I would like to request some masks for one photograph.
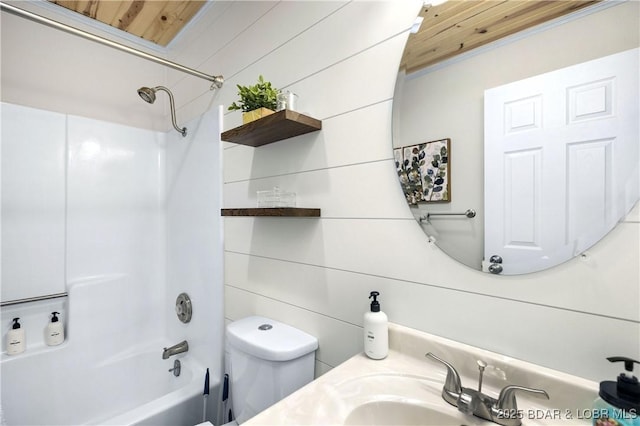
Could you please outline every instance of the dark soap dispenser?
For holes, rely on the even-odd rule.
[[[594,401],[593,424],[597,426],[601,426],[615,424],[622,426],[640,426],[640,383],[637,377],[633,375],[634,364],[640,364],[640,362],[626,357],[616,356],[607,358],[607,360],[613,363],[620,362],[624,363],[625,372],[620,373],[616,381],[604,381],[600,382],[599,397]]]

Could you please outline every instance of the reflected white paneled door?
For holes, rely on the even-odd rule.
[[[540,270],[559,264],[584,251],[606,234],[630,209],[638,199],[639,188],[638,81],[638,48],[515,82],[485,91],[485,260],[496,254],[503,258],[503,274],[517,274]]]

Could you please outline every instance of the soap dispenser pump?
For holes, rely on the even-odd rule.
[[[58,345],[64,342],[64,327],[62,323],[57,316],[61,313],[57,312],[52,312],[52,316],[51,320],[47,326],[46,335],[46,341],[47,345],[52,346]]]
[[[7,355],[15,355],[24,352],[26,346],[25,339],[25,332],[20,323],[19,322],[19,317],[13,319],[13,323],[12,327],[7,334]]]
[[[593,424],[597,426],[611,425],[610,420],[615,420],[621,426],[636,426],[640,425],[640,384],[637,377],[632,374],[633,370],[634,364],[640,364],[640,362],[626,357],[617,356],[607,358],[607,360],[613,363],[618,362],[623,362],[625,367],[626,372],[622,372],[617,378],[617,381],[604,381],[600,383],[599,397],[594,401],[594,415]]]
[[[365,313],[364,318],[364,347],[365,353],[369,358],[376,359],[382,359],[386,357],[388,353],[388,319],[386,314],[380,310],[380,305],[376,298],[381,294],[376,291],[372,291],[368,297],[373,300],[370,305],[370,311]]]

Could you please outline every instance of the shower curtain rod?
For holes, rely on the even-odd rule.
[[[204,73],[147,53],[104,38],[47,18],[38,15],[5,3],[0,2],[0,9],[21,17],[70,33],[84,38],[122,51],[174,69],[212,82],[211,90],[222,87],[224,79],[221,75],[216,76],[208,75]]]

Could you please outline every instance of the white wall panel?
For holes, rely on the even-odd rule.
[[[349,271],[470,291],[500,297],[610,316],[612,306],[617,306],[614,317],[638,321],[640,316],[637,303],[640,298],[640,289],[637,284],[640,273],[637,267],[637,260],[640,256],[640,248],[637,242],[638,223],[621,224],[605,238],[605,244],[594,247],[581,257],[540,273],[504,278],[478,272],[465,267],[445,255],[436,247],[427,243],[413,220],[345,219],[225,218],[225,250]],[[601,264],[613,268],[620,274],[615,283],[618,292],[611,292],[611,280],[606,271],[600,270]],[[623,252],[613,252],[607,249],[607,244],[620,244],[628,249]],[[396,248],[411,246],[411,253]]]
[[[274,319],[298,328],[316,337],[319,342],[319,347],[316,352],[316,358],[327,365],[335,366],[346,360],[356,353],[362,350],[363,345],[362,328],[331,317],[302,309],[296,306],[285,303],[227,285],[225,289],[225,316],[232,321],[251,315],[259,315]]]
[[[393,295],[387,306],[386,310],[396,322],[499,353],[508,353],[519,359],[535,359],[536,363],[547,367],[563,365],[566,372],[595,380],[603,378],[597,371],[607,369],[601,362],[615,351],[630,352],[640,343],[640,323],[568,310],[552,308],[531,303],[442,288],[395,282],[391,281],[386,291]],[[576,362],[575,353],[584,354],[580,362]]]
[[[10,104],[1,103],[1,143],[2,202],[1,207],[2,232],[1,301],[7,301],[65,292],[65,269],[66,135],[67,123],[65,115]]]
[[[346,3],[335,1],[286,2],[264,1],[236,1],[214,22],[208,25],[197,39],[186,43],[180,40],[176,58],[183,58],[190,54],[202,62],[200,66],[205,68],[224,67],[215,74],[222,73],[229,79],[252,63],[307,29]],[[208,57],[202,61],[202,52],[207,52]]]
[[[363,312],[369,307],[369,291],[376,290],[380,279],[366,275],[318,266],[232,252],[227,252],[225,259],[226,284],[257,294],[287,303],[320,314],[335,318],[362,327]]]
[[[396,57],[399,64],[400,54],[407,35],[401,34],[384,43],[378,44],[356,55],[347,58],[314,74],[311,78],[307,78],[285,87],[299,95],[297,110],[320,120],[391,99],[397,70],[386,67],[380,67],[379,64],[389,60],[389,56]],[[245,84],[256,82],[258,73],[267,76],[279,73],[279,69],[287,57],[283,56],[280,61],[276,61],[271,68],[250,68],[244,71],[245,79],[240,74],[236,80]],[[240,111],[225,115],[224,130],[242,125]],[[227,106],[237,99],[237,89],[231,93],[227,89],[221,91],[216,100]],[[283,87],[275,79],[270,78],[276,87]],[[298,54],[293,50],[288,57],[294,57]],[[298,72],[298,79],[307,76]],[[387,83],[381,85],[378,81]]]
[[[322,119],[357,109],[392,98],[397,69],[393,67],[381,67],[380,64],[386,62],[399,63],[401,52],[406,41],[406,34],[400,34],[383,43],[378,44],[356,55],[344,59],[310,77],[287,86],[288,89],[299,95],[297,110],[318,119]],[[225,129],[239,124],[239,112],[233,117],[225,118]],[[275,62],[273,74],[282,65]],[[252,72],[248,70],[246,74]]]
[[[171,60],[181,63],[193,63],[194,67],[205,61],[203,57],[212,56],[245,28],[239,26],[240,21],[250,26],[250,16],[259,17],[267,10],[273,6],[273,2],[259,2],[244,1],[240,2],[234,1],[217,1],[207,3],[168,45]],[[169,84],[174,84],[186,76],[178,72],[170,71],[167,76]],[[212,75],[218,73],[212,71]]]
[[[69,299],[55,301],[70,339],[86,345],[85,337],[100,335],[101,349],[92,346],[92,351],[104,358],[113,355],[113,335],[120,335],[124,348],[141,342],[141,335],[147,340],[158,339],[162,330],[161,309],[165,281],[164,246],[164,134],[117,124],[2,103],[3,180],[3,239],[3,294],[27,291],[32,281],[48,285],[48,289],[19,296],[32,297],[69,291]],[[49,301],[14,305],[12,311],[26,314],[26,328],[32,330],[36,320],[44,325],[50,316]],[[114,317],[108,321],[102,320],[99,332],[81,320],[72,324],[68,303],[96,318]],[[30,348],[44,347],[44,335],[28,331]],[[101,308],[90,312],[93,308],[75,297],[92,299]],[[111,309],[105,317],[99,311],[111,303],[120,309]],[[19,251],[10,246],[19,238]],[[16,213],[21,220],[7,223]],[[29,267],[28,275],[19,269]]]
[[[255,149],[251,147],[229,143],[224,155],[226,161],[235,166],[225,168],[225,183],[249,179],[254,179],[339,166],[390,159],[392,154],[391,149],[387,144],[391,131],[390,117],[392,105],[390,99],[382,102],[322,120],[322,131],[289,139]]]
[[[210,369],[214,381],[219,381],[221,374],[223,338],[223,309],[222,290],[223,286],[222,231],[220,224],[221,160],[219,134],[221,117],[218,110],[214,109],[200,117],[185,123],[188,134],[184,139],[177,131],[167,135],[166,154],[166,205],[166,266],[167,276],[166,299],[163,309],[167,335],[173,344],[188,339],[190,351]],[[192,300],[194,315],[190,323],[184,324],[176,317],[174,303],[178,294],[186,292]]]
[[[199,61],[199,69],[212,70],[210,74],[222,74],[225,78],[225,87],[219,92],[226,97],[219,101],[227,106],[237,98],[236,84],[254,84],[260,74],[277,85],[282,83],[273,80],[273,74],[264,66],[256,73],[252,74],[244,80],[236,78],[237,74],[254,62],[268,54],[275,48],[291,39],[344,4],[343,2],[279,2],[241,1],[233,3],[213,25],[209,25],[202,33],[195,44],[179,42],[178,58],[187,56],[182,52],[188,52],[192,61]],[[188,79],[180,78],[175,81],[174,85],[177,91],[185,94],[185,99],[178,103],[179,112],[189,117],[206,107],[201,95],[209,86],[196,85]],[[203,47],[203,41],[209,41]],[[285,26],[278,22],[286,22]]]
[[[339,2],[326,2],[324,7],[315,5],[309,9],[305,2],[282,2],[261,19],[271,32],[276,28],[284,32],[291,25],[283,18],[289,16],[289,10],[301,7],[311,10],[317,15],[317,22],[309,25],[308,31],[288,33],[291,40],[271,52],[277,45],[272,45],[270,49],[255,55],[250,67],[236,66],[226,73],[227,82],[215,101],[227,106],[237,99],[236,84],[253,84],[261,73],[278,88],[290,88],[299,95],[299,110],[319,118],[326,117],[315,110],[318,100],[309,96],[317,92],[317,87],[329,87],[333,84],[339,89],[333,102],[350,97],[347,93],[342,93],[340,83],[346,75],[331,75],[332,81],[316,81],[316,86],[305,88],[290,85],[321,71],[408,29],[407,18],[410,22],[418,9],[418,2],[391,3],[387,2],[351,2],[342,8]],[[252,46],[234,41],[227,48],[235,52],[230,58],[220,57],[217,63],[233,63],[233,56],[242,51],[249,58]],[[206,94],[183,106],[185,115],[189,116],[206,107]],[[350,85],[359,80],[364,85],[382,68],[376,65],[358,72],[358,79],[349,79]],[[264,38],[264,30],[252,25],[243,36],[247,40]],[[241,124],[239,112],[225,118],[225,129]],[[402,48],[398,47],[391,54],[398,58],[377,58],[383,62],[399,62]],[[364,20],[362,16],[387,16],[385,20],[376,23]],[[392,85],[395,80],[395,70],[392,66],[393,75],[385,80]],[[210,64],[204,63],[202,68],[215,68],[215,57]],[[340,10],[334,13],[332,9],[324,10],[325,6]],[[366,92],[378,93],[367,86]],[[339,68],[340,73],[348,71],[344,68]],[[354,22],[365,23],[355,27]],[[379,99],[388,99],[392,96],[384,96]],[[312,12],[306,11],[303,18]],[[406,40],[406,33],[400,36]]]
[[[161,208],[164,202],[161,175],[164,164],[164,134],[74,116],[70,116],[68,136],[67,239],[67,279],[71,281],[103,274],[121,273],[134,275],[149,286],[164,279],[163,263],[164,237],[164,218]]]
[[[253,50],[256,43],[252,43],[244,37],[250,34],[253,27],[258,26],[265,22],[264,15],[277,6],[278,2],[242,1],[234,3],[225,10],[215,22],[202,29],[202,25],[197,25],[197,29],[203,31],[196,43],[179,40],[175,44],[180,46],[172,50],[171,59],[177,51],[176,61],[188,64],[195,63],[194,67],[210,75],[221,75],[226,79],[222,90],[210,91],[210,84],[204,80],[196,81],[189,77],[173,71],[169,71],[172,90],[180,95],[176,102],[176,106],[181,116],[188,120],[197,116],[210,109],[211,105],[208,101],[211,96],[229,91],[236,92],[236,86],[231,77],[241,68],[247,65],[245,61],[253,61],[254,54],[261,56],[267,52]],[[242,48],[238,48],[239,44],[236,40],[241,40],[245,43]],[[264,41],[264,37],[260,38],[256,37],[254,41]],[[216,105],[221,103],[216,100]],[[257,43],[263,47],[262,43]]]
[[[166,99],[158,99],[154,107],[142,101],[136,92],[139,87],[163,84],[165,79],[165,68],[156,64],[70,34],[3,12],[1,31],[1,67],[2,101],[43,109],[134,126],[158,130],[165,130],[170,124],[165,115],[168,111],[163,108]],[[56,48],[51,46],[65,46]]]
[[[470,292],[377,276],[233,253],[227,253],[226,260],[227,282],[236,289],[242,289],[255,296],[246,300],[238,298],[233,302],[243,304],[249,311],[257,295],[361,326],[363,313],[368,309],[368,293],[373,290],[379,291],[382,309],[392,321],[489,350],[504,352],[505,346],[516,359],[535,355],[541,365],[551,365],[560,360],[571,365],[571,356],[565,351],[550,351],[548,347],[563,347],[569,344],[590,354],[588,361],[570,368],[570,373],[589,377],[611,350],[628,350],[628,337],[638,335],[638,323],[610,318],[601,321],[597,315],[569,311],[526,302],[522,302]],[[591,348],[590,337],[592,332],[602,335],[601,344],[595,353]],[[488,329],[493,337],[487,338]],[[614,329],[619,332],[610,333]]]
[[[403,206],[404,199],[398,182],[393,160],[383,160],[374,162],[359,164],[348,167],[339,167],[270,178],[257,179],[226,184],[224,190],[225,207],[235,207],[242,206],[257,207],[256,191],[268,190],[278,185],[282,190],[295,192],[297,207],[322,207],[322,217],[329,218],[357,217],[382,218],[401,218],[412,219],[410,211]],[[377,195],[381,193],[393,195],[395,190],[396,197],[382,203]]]
[[[307,30],[274,51],[234,77],[240,84],[247,79],[253,81],[256,67],[270,75],[272,80],[277,87],[286,87],[295,82],[360,53],[385,40],[405,31],[407,27],[402,20],[390,19],[415,15],[415,5],[410,2],[399,3],[381,2],[351,2],[338,11],[317,22]],[[280,16],[274,13],[271,17],[271,25],[287,27]],[[389,19],[375,24],[366,17],[385,14]],[[281,2],[282,7],[293,8],[296,3],[306,8],[304,2]],[[356,21],[364,25],[353,25]],[[301,110],[304,110],[304,103],[301,103]],[[301,96],[299,102],[305,101]],[[261,33],[255,33],[256,38]],[[402,52],[395,52],[398,56]],[[333,83],[339,83],[338,79]]]

